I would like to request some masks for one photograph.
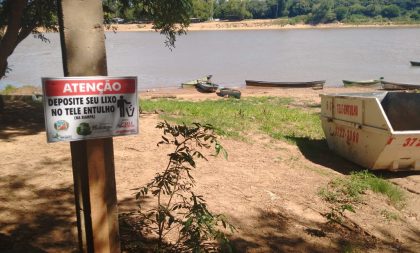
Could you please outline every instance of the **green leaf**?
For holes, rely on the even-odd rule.
[[[220,153],[221,151],[223,154],[225,159],[227,160],[228,158],[228,154],[227,152],[222,145],[218,142],[216,142],[215,147],[216,156],[218,156]]]
[[[352,205],[348,204],[345,204],[341,206],[341,210],[344,211],[346,210],[351,212],[355,213],[354,207]]]

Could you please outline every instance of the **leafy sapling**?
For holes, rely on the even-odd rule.
[[[150,194],[156,198],[156,206],[144,212],[140,205],[140,213],[145,221],[158,237],[156,251],[163,252],[172,250],[179,251],[206,252],[217,247],[208,242],[211,240],[217,240],[229,248],[227,237],[223,231],[227,229],[234,233],[235,228],[229,223],[223,215],[210,213],[203,196],[194,193],[193,189],[196,183],[195,179],[191,172],[197,168],[196,159],[208,160],[200,150],[214,148],[216,156],[221,153],[227,158],[227,153],[223,146],[219,143],[213,126],[195,123],[191,126],[183,125],[172,125],[165,121],[158,123],[157,128],[162,129],[163,133],[162,140],[156,145],[170,145],[174,147],[174,151],[168,154],[169,160],[164,171],[159,173],[146,185],[137,189],[136,199],[140,200]],[[171,235],[171,242],[165,239]]]

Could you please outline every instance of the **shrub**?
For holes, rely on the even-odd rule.
[[[212,246],[205,242],[209,240],[217,240],[226,245],[228,244],[228,239],[220,227],[227,228],[233,233],[234,227],[228,223],[226,219],[223,215],[211,213],[208,209],[205,201],[203,197],[193,192],[193,188],[195,184],[195,179],[191,173],[196,167],[195,159],[202,159],[207,160],[205,156],[200,152],[201,148],[209,148],[213,146],[217,156],[221,151],[227,159],[227,153],[219,143],[211,125],[202,125],[194,122],[192,128],[184,124],[172,126],[166,121],[158,124],[156,128],[163,129],[164,135],[158,145],[172,145],[175,151],[169,154],[169,160],[167,165],[163,172],[159,173],[146,185],[137,189],[136,199],[141,199],[150,194],[156,198],[156,206],[150,210],[144,211],[140,207],[140,213],[145,223],[157,234],[158,238],[157,252],[163,252],[167,250],[200,252],[205,251]],[[177,231],[177,240],[173,243],[163,241],[170,231]]]
[[[332,204],[331,211],[325,215],[330,221],[341,222],[341,218],[346,210],[349,211],[354,212],[354,206],[362,202],[362,195],[368,190],[387,196],[392,204],[398,207],[403,207],[405,198],[403,191],[399,188],[391,183],[381,178],[379,178],[367,171],[361,171],[363,172],[352,173],[350,177],[337,179],[332,180],[326,187],[320,189],[318,193],[324,200]]]

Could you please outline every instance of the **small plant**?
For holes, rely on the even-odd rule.
[[[342,218],[344,215],[344,211],[349,211],[355,213],[355,211],[353,205],[347,204],[340,204],[342,205],[334,206],[332,207],[329,213],[326,213],[325,216],[326,217],[328,221],[333,222],[340,223],[343,221]]]
[[[388,221],[394,220],[395,221],[399,219],[398,215],[396,213],[389,211],[385,209],[384,209],[382,210],[381,210],[380,214]]]
[[[164,171],[158,174],[145,186],[137,189],[136,199],[140,199],[150,194],[157,198],[156,206],[145,212],[140,209],[140,213],[145,221],[156,234],[158,238],[156,252],[163,252],[171,250],[179,251],[206,252],[212,247],[208,245],[208,240],[216,240],[228,246],[228,240],[221,228],[228,229],[232,232],[236,229],[229,224],[223,215],[214,214],[209,211],[203,196],[198,195],[192,191],[195,184],[195,179],[191,173],[196,167],[195,159],[207,159],[199,150],[203,148],[210,149],[213,145],[216,155],[223,153],[227,159],[227,153],[218,141],[212,126],[195,123],[190,127],[184,124],[172,126],[167,121],[158,123],[157,128],[162,129],[164,134],[158,145],[174,145],[174,152],[168,154],[169,161]],[[173,243],[165,242],[166,236],[175,232],[176,238]]]
[[[355,212],[354,206],[362,202],[362,196],[368,189],[376,193],[380,193],[388,197],[388,198],[392,204],[398,207],[402,207],[404,204],[404,194],[401,189],[389,182],[381,178],[379,178],[367,171],[353,173],[347,178],[334,179],[328,183],[327,187],[321,188],[318,193],[321,198],[332,204],[330,212],[325,215],[328,220],[341,223],[345,210]]]
[[[388,181],[378,177],[367,171],[352,174],[352,181],[360,181],[367,185],[367,187],[374,192],[382,194],[388,197],[388,198],[393,205],[399,208],[403,207],[405,198],[404,193],[399,187],[393,184]]]
[[[341,252],[346,253],[360,253],[364,251],[362,250],[361,249],[358,245],[353,245],[352,243],[345,241],[342,246],[341,248]]]

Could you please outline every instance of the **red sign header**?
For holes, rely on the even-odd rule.
[[[44,80],[45,95],[49,97],[60,96],[74,96],[87,95],[128,94],[135,93],[136,89],[136,83],[135,79],[131,78],[112,78],[102,77],[104,78],[99,77],[96,79],[48,79]]]

